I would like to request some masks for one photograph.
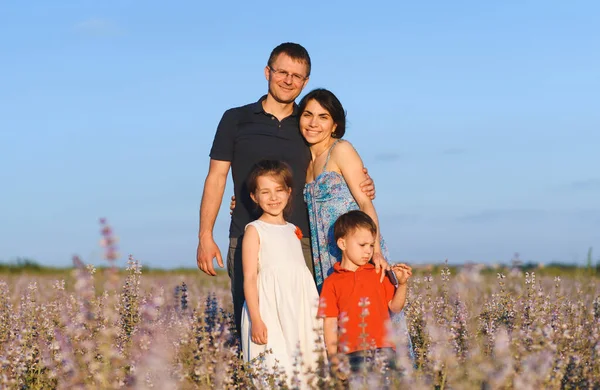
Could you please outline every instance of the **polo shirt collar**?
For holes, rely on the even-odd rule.
[[[256,114],[262,113],[266,114],[262,105],[262,103],[267,97],[267,95],[263,95],[257,102],[252,105],[252,112]],[[299,110],[298,106],[294,101],[293,110],[293,111],[291,115],[293,117],[297,116],[299,114],[298,110]]]
[[[359,268],[355,271],[350,271],[345,269],[341,267],[341,262],[336,262],[334,265],[334,272],[342,273],[347,272],[357,272],[365,270],[375,269],[375,267],[372,263],[368,263],[364,265],[357,267]]]

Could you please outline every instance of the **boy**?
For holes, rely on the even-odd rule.
[[[394,345],[387,340],[386,323],[390,318],[389,311],[396,313],[400,312],[405,304],[408,278],[413,274],[411,268],[403,264],[393,265],[392,270],[396,277],[398,284],[397,289],[387,277],[382,284],[373,264],[369,263],[373,254],[373,248],[376,241],[377,227],[371,217],[359,210],[354,210],[340,216],[334,225],[334,235],[336,242],[342,253],[342,260],[334,265],[334,271],[324,282],[320,297],[323,304],[319,314],[324,318],[324,335],[327,352],[334,369],[337,365],[336,353],[347,353],[352,371],[356,372],[365,361],[366,352],[373,349],[391,357],[394,353]],[[339,335],[338,327],[343,330]],[[342,319],[338,325],[338,318]]]

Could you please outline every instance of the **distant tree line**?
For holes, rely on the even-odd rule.
[[[9,262],[0,261],[0,272],[10,272],[8,273],[17,272],[40,272],[45,268],[32,259],[19,257],[13,261]]]
[[[584,270],[590,275],[600,276],[600,256],[594,265],[593,256],[593,248],[591,247],[587,251],[586,265],[583,267],[579,265],[571,263],[553,262],[546,264],[536,263],[531,261],[523,262],[518,259],[518,254],[516,254],[510,265],[505,264],[501,264],[500,267],[505,268],[516,268],[526,272],[534,271],[538,272],[544,270],[543,273],[547,273],[551,274],[563,272],[571,273]],[[14,260],[8,262],[0,260],[0,273],[25,273],[29,272],[36,273],[58,271],[66,269],[64,268],[43,266],[34,260],[26,257],[18,257]],[[462,266],[459,265],[433,264],[427,267],[427,270],[419,270],[420,266],[417,266],[417,273],[423,272],[435,274],[447,267],[455,272]],[[156,268],[156,269],[146,266],[142,266],[145,272],[151,271],[160,272],[183,272],[189,270],[182,268],[167,270]],[[497,267],[493,266],[489,266],[482,270],[485,273],[495,273]],[[98,266],[97,269],[103,269],[108,267]]]

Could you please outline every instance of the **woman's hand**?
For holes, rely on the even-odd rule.
[[[268,337],[267,336],[267,328],[262,319],[256,321],[252,321],[251,326],[251,339],[253,343],[260,345],[266,345]]]
[[[381,274],[380,275],[380,282],[384,282],[383,281],[386,276],[386,275],[385,271],[391,268],[390,267],[390,266],[386,260],[383,256],[381,252],[377,252],[373,254],[373,256],[372,261],[375,266],[376,272]]]

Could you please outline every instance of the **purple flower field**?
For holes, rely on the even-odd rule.
[[[164,389],[283,387],[285,380],[275,372],[263,372],[243,363],[231,331],[230,299],[227,276],[223,273],[213,279],[198,272],[151,272],[143,276],[139,264],[131,258],[127,270],[119,272],[110,268],[98,270],[77,261],[75,271],[46,275],[0,275],[0,389],[111,389],[115,388]],[[538,278],[535,273],[507,270],[491,275],[475,267],[464,267],[454,276],[448,267],[433,275],[422,274],[411,279],[407,315],[417,358],[414,366],[407,356],[405,346],[398,344],[396,369],[383,375],[383,367],[342,379],[331,374],[325,363],[313,374],[313,388],[379,388],[386,384],[391,388],[456,389],[594,389],[600,387],[600,292],[597,279],[591,276]]]
[[[118,256],[116,241],[109,226],[101,220],[105,256],[111,266],[98,270],[75,257],[73,270],[0,274],[0,389],[195,389],[298,388],[298,377],[286,378],[277,367],[265,369],[242,361],[237,339],[233,335],[233,322],[228,276],[222,271],[214,278],[197,271],[151,271],[142,275],[142,266],[130,256],[127,268],[119,271],[114,265]],[[471,265],[452,269],[446,266],[435,272],[417,269],[410,282],[406,311],[415,357],[411,361],[404,337],[390,323],[389,332],[397,346],[395,368],[389,369],[377,355],[372,356],[372,368],[352,375],[344,355],[337,371],[333,372],[324,360],[309,374],[311,387],[317,389],[403,388],[418,389],[600,389],[600,282],[591,270],[550,277],[539,277],[534,271],[500,268],[493,274],[482,266]],[[363,302],[362,315],[368,315],[368,302]],[[299,363],[303,356],[295,355]]]

